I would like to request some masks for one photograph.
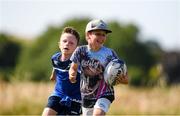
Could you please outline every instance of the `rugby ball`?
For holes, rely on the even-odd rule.
[[[127,73],[127,69],[126,65],[122,60],[118,59],[113,59],[115,60],[110,61],[106,67],[104,73],[104,79],[107,84],[111,86],[114,86],[120,84],[122,76],[125,76]]]

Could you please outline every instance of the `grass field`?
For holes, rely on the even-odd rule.
[[[154,115],[154,114],[158,115],[169,114],[171,115],[176,114],[180,114],[180,86],[173,87],[169,88],[158,87],[154,88],[134,88],[123,85],[120,85],[115,87],[115,94],[116,98],[114,102],[112,104],[108,113],[110,115],[125,114],[132,115],[136,114],[138,115],[142,114],[147,115]],[[43,110],[43,109],[47,102],[48,97],[53,89],[53,83],[35,83],[27,82],[19,83],[21,82],[17,83],[13,83],[9,84],[5,83],[0,83],[0,114],[3,115],[7,114],[9,115],[13,114],[14,115],[24,114],[25,115],[40,115]]]

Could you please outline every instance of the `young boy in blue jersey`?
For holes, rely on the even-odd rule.
[[[51,115],[80,115],[81,113],[81,103],[80,84],[80,73],[78,69],[77,78],[77,83],[72,84],[69,80],[69,76],[68,72],[71,64],[70,58],[72,54],[76,48],[78,44],[80,38],[79,34],[76,30],[71,27],[66,27],[62,32],[59,43],[59,47],[61,52],[59,52],[53,55],[51,59],[52,61],[53,68],[52,73],[49,79],[55,81],[55,87],[53,92],[49,98],[48,101],[46,108],[44,110],[42,115],[44,116]]]
[[[74,84],[78,82],[78,81],[77,77],[76,79],[78,66],[82,67],[81,68],[81,86],[82,106],[82,111],[83,115],[91,115],[95,116],[96,115],[100,116],[105,115],[114,99],[114,90],[112,86],[107,85],[103,78],[103,73],[107,64],[111,61],[111,60],[119,58],[118,57],[115,52],[111,49],[104,46],[102,45],[106,42],[107,34],[112,32],[112,31],[108,29],[107,25],[104,21],[100,20],[92,20],[87,24],[86,29],[86,40],[88,43],[88,45],[84,45],[76,48],[76,49],[70,59],[71,59],[72,63],[69,72],[69,77],[70,81]],[[126,84],[128,83],[128,77],[126,76],[121,78],[121,83]]]

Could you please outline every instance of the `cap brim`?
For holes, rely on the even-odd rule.
[[[97,28],[99,29],[92,29],[87,32],[98,30],[102,30],[106,32],[107,33],[112,33],[112,31],[110,30],[105,29],[101,29]]]
[[[105,30],[107,34],[108,33],[112,33],[112,31],[110,30]]]

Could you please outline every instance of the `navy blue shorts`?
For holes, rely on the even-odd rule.
[[[48,107],[54,110],[59,114],[56,115],[80,115],[82,113],[81,110],[81,104],[77,102],[72,101],[71,103],[71,107],[67,107],[67,106],[61,104],[60,102],[61,98],[56,96],[50,96],[48,100],[48,103],[46,107]]]

